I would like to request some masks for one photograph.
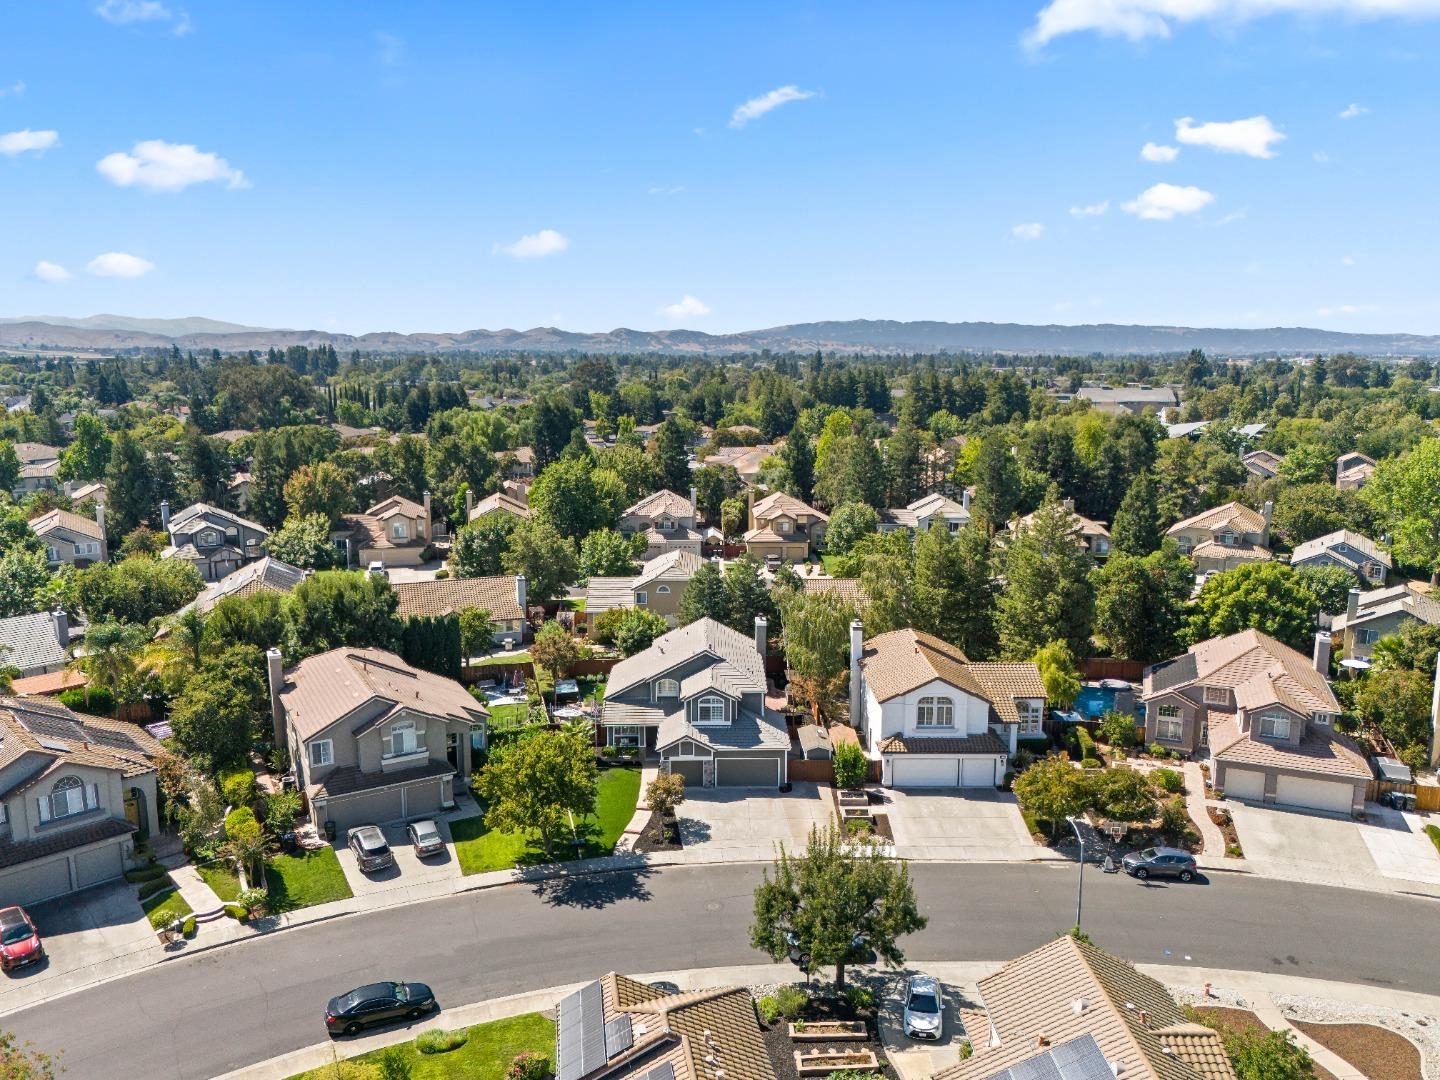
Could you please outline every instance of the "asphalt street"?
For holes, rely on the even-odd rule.
[[[444,1008],[587,978],[612,969],[636,972],[768,962],[747,944],[752,897],[761,866],[720,865],[601,875],[482,891],[315,924],[159,964],[155,968],[8,1016],[4,1025],[43,1049],[62,1051],[67,1080],[123,1076],[206,1078],[323,1040],[322,1010],[329,996],[378,978],[428,981]],[[1440,938],[1440,912],[1435,901],[1230,875],[1188,885],[1147,885],[1086,870],[1084,925],[1096,943],[1137,962],[1265,971],[1440,994],[1440,972],[1434,961]],[[908,957],[920,961],[1007,960],[1048,940],[1074,922],[1075,867],[1061,864],[917,864],[911,870],[929,927],[903,942]]]

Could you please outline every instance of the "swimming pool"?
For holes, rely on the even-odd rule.
[[[1072,708],[1086,718],[1097,719],[1114,707],[1117,691],[1099,686],[1086,685],[1081,688]]]

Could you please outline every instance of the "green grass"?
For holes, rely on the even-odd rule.
[[[530,833],[512,833],[486,830],[482,816],[451,822],[450,829],[462,871],[466,875],[498,870],[544,861],[544,853],[537,837]],[[635,767],[617,767],[604,770],[599,775],[596,816],[585,823],[589,826],[589,841],[581,852],[582,858],[609,855],[632,817],[639,799],[640,769]],[[557,857],[567,857],[571,849],[567,844],[556,852]]]
[[[521,652],[499,656],[491,656],[484,658],[472,665],[473,667],[506,666],[526,663],[532,660],[527,650]]]
[[[314,905],[350,898],[353,894],[345,879],[343,870],[333,849],[327,847],[298,856],[277,855],[269,863],[265,871],[269,896],[268,907],[272,914]]]
[[[411,1080],[502,1080],[512,1060],[525,1050],[540,1054],[553,1061],[555,1032],[554,1024],[538,1013],[528,1013],[475,1026],[469,1029],[469,1039],[462,1047],[446,1053],[425,1055],[418,1052],[413,1041],[399,1045],[409,1066]],[[334,1069],[324,1067],[293,1077],[289,1080],[328,1080]],[[356,1061],[379,1064],[381,1050],[357,1057]]]
[[[227,903],[234,902],[238,897],[240,890],[240,884],[238,876],[233,869],[225,865],[219,863],[197,868],[198,875],[205,881],[220,900]]]
[[[141,901],[142,909],[146,914],[152,927],[157,930],[171,924],[178,918],[182,918],[192,913],[192,909],[177,890],[161,896],[153,896]]]
[[[490,713],[489,727],[495,731],[506,730],[516,727],[525,726],[529,710],[527,703],[504,705],[492,705],[488,706]]]
[[[1431,840],[1438,850],[1440,850],[1440,828],[1433,824],[1425,824],[1424,829],[1425,833]]]
[[[839,557],[834,555],[822,554],[820,558],[826,574],[833,577],[838,576],[836,572],[836,567]]]

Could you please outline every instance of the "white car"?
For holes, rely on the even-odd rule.
[[[903,1029],[906,1036],[929,1041],[939,1041],[943,1032],[943,998],[940,984],[936,979],[923,975],[914,975],[906,980],[903,1016]]]

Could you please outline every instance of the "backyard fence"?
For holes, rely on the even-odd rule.
[[[804,782],[829,783],[833,782],[834,776],[833,763],[827,760],[809,760],[791,759],[788,764],[788,777],[791,782]]]
[[[1440,811],[1440,786],[1407,784],[1373,780],[1367,786],[1366,801],[1379,802],[1386,793],[1394,791],[1414,795],[1416,799],[1416,808],[1421,811],[1428,812]]]
[[[1120,679],[1133,683],[1141,683],[1145,666],[1144,662],[1115,658],[1092,658],[1082,658],[1078,665],[1082,677],[1088,681],[1098,681],[1104,679]]]

